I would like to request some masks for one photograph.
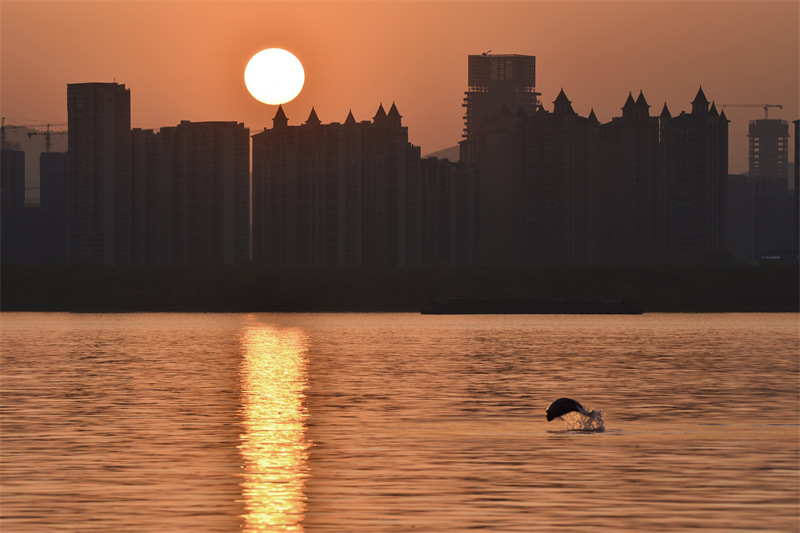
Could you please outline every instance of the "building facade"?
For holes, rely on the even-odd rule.
[[[664,169],[663,197],[664,207],[664,251],[668,262],[687,263],[724,262],[730,260],[727,239],[728,121],[724,113],[718,113],[714,104],[709,102],[701,87],[692,103],[692,113],[683,112],[675,117],[662,117],[661,128],[661,147]]]
[[[512,246],[511,264],[520,266],[570,264],[586,264],[589,260],[589,246],[590,186],[596,160],[597,122],[593,117],[581,117],[573,109],[563,89],[553,102],[553,112],[548,112],[541,107],[529,116],[520,109],[517,114],[511,162],[512,180],[510,214]],[[491,234],[483,237],[484,244],[493,241]],[[488,257],[496,256],[493,251]]]
[[[132,262],[136,264],[165,264],[169,257],[168,241],[166,237],[166,231],[169,226],[168,211],[170,195],[170,188],[161,167],[161,149],[159,135],[153,130],[134,128],[131,132],[132,155],[131,160],[132,192]]]
[[[471,162],[476,156],[475,150],[481,146],[475,142],[483,128],[490,127],[500,113],[516,113],[520,108],[527,114],[533,113],[539,105],[539,94],[535,88],[535,56],[521,55],[493,55],[485,54],[468,56],[468,89],[465,94],[463,105],[465,112],[464,140],[460,143],[460,161]]]
[[[645,95],[641,91],[635,100],[630,92],[622,108],[622,115],[599,127],[596,176],[592,180],[592,201],[590,255],[593,261],[600,264],[643,264],[657,262],[662,258],[661,248],[663,244],[663,200],[659,195],[663,179],[659,162],[659,120],[670,116],[665,104],[660,116],[651,116]]]
[[[749,175],[754,178],[764,177],[769,178],[782,178],[786,181],[789,176],[789,127],[787,121],[776,119],[760,119],[750,121],[748,132],[749,144]]]
[[[408,143],[408,130],[402,124],[397,107],[393,104],[388,113],[380,105],[372,121],[356,122],[351,112],[343,123],[322,124],[314,108],[303,125],[290,127],[283,109],[279,107],[273,120],[273,127],[253,136],[253,260],[272,265],[391,266],[418,266],[421,260],[420,183],[420,149]]]
[[[39,153],[40,164],[36,168],[40,176],[41,192],[39,203],[30,206],[25,200],[26,152],[4,149],[0,153],[0,170],[2,207],[0,205],[0,257],[3,262],[19,264],[60,264],[68,262],[68,212],[67,181],[68,177],[67,154],[62,152]]]
[[[72,262],[100,262],[110,264],[129,264],[131,260],[131,179],[130,169],[131,147],[130,124],[130,91],[124,85],[115,83],[82,83],[67,85],[68,124],[69,210],[69,255]]]
[[[158,172],[148,169],[148,165],[157,165],[146,153],[138,166],[145,190],[140,196],[145,204],[142,208],[144,219],[137,222],[148,237],[144,239],[157,262],[164,253],[166,263],[239,263],[249,260],[250,233],[249,229],[250,217],[249,130],[240,122],[198,122],[182,121],[178,126],[161,128],[157,136],[159,155]],[[140,146],[146,151],[149,136],[145,135]]]
[[[26,263],[29,256],[28,248],[31,237],[28,224],[26,224],[25,195],[25,152],[21,150],[3,149],[0,154],[0,256],[4,262],[21,263]]]
[[[673,117],[665,105],[659,116],[652,116],[642,91],[635,100],[630,93],[619,117],[601,125],[592,111],[587,118],[577,115],[563,89],[554,101],[552,113],[540,105],[530,113],[520,106],[514,113],[505,105],[466,140],[477,187],[475,246],[477,263],[498,266],[515,266],[573,264],[631,264],[715,262],[727,261],[727,120],[708,102],[701,88],[692,104],[692,112]]]

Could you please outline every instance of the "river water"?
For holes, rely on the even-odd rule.
[[[10,532],[231,532],[235,531],[382,532],[447,532],[477,529],[502,532],[731,531],[797,532],[800,528],[800,322],[796,314],[647,314],[639,316],[427,316],[411,314],[48,314],[1,313],[2,399],[0,530]],[[550,402],[566,395],[603,414],[599,424],[586,426],[576,413],[547,423],[544,412]]]

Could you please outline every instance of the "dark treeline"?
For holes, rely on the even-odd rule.
[[[228,312],[270,311],[418,311],[435,300],[460,297],[506,297],[557,298],[567,300],[622,300],[637,304],[647,312],[709,312],[798,311],[798,265],[661,267],[541,267],[518,269],[501,268],[455,267],[401,269],[358,268],[266,267],[250,264],[232,266],[198,265],[152,267],[139,266],[117,267],[95,264],[59,266],[24,266],[3,264],[0,282],[0,308],[4,311],[63,311],[86,312],[165,311]]]

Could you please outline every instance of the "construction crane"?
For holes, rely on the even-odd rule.
[[[782,109],[783,106],[780,104],[722,104],[721,108],[722,107],[760,107],[764,109],[765,113],[765,119],[768,119],[768,109],[771,107],[776,107]]]
[[[28,138],[30,138],[34,135],[45,135],[45,152],[50,154],[51,148],[51,143],[50,128],[51,124],[47,124],[45,133],[37,131],[27,133]]]
[[[67,126],[69,123],[64,122],[62,123],[50,123],[46,125],[46,131],[30,131],[25,134],[30,138],[35,135],[45,135],[45,151],[50,154],[51,148],[51,133],[59,134],[64,132],[50,132],[50,126]],[[6,117],[2,117],[0,124],[0,146],[4,149],[8,148],[6,141],[7,140]],[[22,128],[36,130],[42,126],[38,124],[13,124],[9,127],[16,128]]]

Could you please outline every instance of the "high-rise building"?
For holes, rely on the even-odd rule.
[[[493,55],[485,54],[468,56],[468,88],[464,99],[465,117],[464,139],[460,145],[460,160],[470,162],[475,156],[474,151],[477,147],[474,141],[481,130],[500,113],[516,113],[520,108],[527,114],[533,113],[539,104],[539,94],[535,89],[535,56],[521,55]]]
[[[72,262],[101,262],[109,264],[127,264],[131,262],[131,178],[130,91],[121,83],[81,83],[67,85],[68,123],[69,255]]]
[[[541,107],[528,116],[520,109],[516,115],[511,152],[507,154],[512,177],[510,184],[505,193],[510,199],[504,225],[480,236],[484,262],[494,263],[492,257],[502,258],[507,252],[493,248],[492,242],[506,242],[511,247],[510,264],[524,266],[533,265],[584,264],[588,262],[589,229],[589,188],[595,168],[596,134],[597,122],[593,114],[588,117],[580,117],[574,110],[563,89],[553,102],[553,112],[548,112]],[[491,220],[503,220],[503,204],[499,202],[493,206],[483,203],[482,229],[491,227]],[[481,178],[482,187],[492,187],[492,163],[481,165],[480,173],[485,174],[488,179]]]
[[[5,262],[18,263],[25,263],[29,255],[27,250],[30,239],[29,225],[26,223],[25,196],[25,152],[21,150],[1,149],[0,154],[0,259]]]
[[[372,121],[357,122],[351,112],[343,123],[322,124],[313,108],[304,125],[290,127],[283,109],[279,107],[273,120],[273,127],[253,136],[253,260],[274,265],[332,265],[411,266],[420,264],[420,149],[408,143],[408,132],[394,103],[388,113],[380,105]]]
[[[794,191],[794,222],[793,226],[794,230],[793,242],[800,247],[800,119],[793,121],[794,127],[794,175],[793,179]]]
[[[594,211],[589,218],[594,221],[590,226],[590,254],[594,262],[605,264],[632,264],[651,263],[661,259],[663,242],[663,206],[659,199],[660,182],[659,137],[659,116],[650,116],[648,104],[641,90],[635,101],[630,92],[622,109],[622,116],[612,118],[611,122],[599,125],[599,145],[596,174],[590,185],[592,189],[591,198]],[[669,112],[665,103],[660,117],[669,118]]]
[[[553,103],[553,112],[548,112],[540,105],[529,113],[521,106],[513,114],[506,105],[496,114],[484,121],[465,143],[469,143],[472,151],[469,165],[474,173],[475,195],[474,255],[476,263],[495,266],[523,266],[541,264],[582,264],[588,261],[588,224],[591,176],[596,166],[595,155],[597,121],[593,114],[589,117],[579,117],[562,90]]]
[[[769,178],[782,178],[785,182],[789,175],[788,157],[789,153],[789,129],[787,121],[776,119],[760,119],[750,121],[748,133],[749,141],[749,175],[754,178],[764,177]]]
[[[41,168],[41,200],[39,205],[27,205],[25,201],[25,174],[26,168],[24,151],[2,150],[0,154],[0,173],[2,206],[0,206],[0,258],[4,262],[22,264],[67,263],[68,225],[67,186],[67,154],[62,152],[41,153],[37,173]]]
[[[787,186],[785,179],[772,177],[761,177],[757,178],[746,175],[733,175],[728,177],[728,210],[730,214],[728,224],[728,245],[735,261],[741,263],[759,263],[763,257],[784,254],[797,248],[796,232],[794,228],[794,199]]]
[[[162,153],[158,134],[153,130],[134,128],[131,132],[132,154],[131,164],[132,184],[132,262],[138,264],[164,264],[169,256],[167,235],[170,192],[169,182],[163,178],[169,174],[162,173]]]
[[[26,181],[25,194],[25,206],[34,206],[40,204],[40,153],[67,153],[67,131],[51,131],[49,124],[46,129],[41,126],[25,126],[5,124],[0,127],[2,149],[20,150],[25,152],[25,177]],[[58,127],[65,127],[66,123],[51,126]]]
[[[501,266],[548,264],[617,264],[669,262],[714,262],[727,260],[726,237],[727,121],[699,90],[691,112],[673,118],[665,106],[660,116],[650,116],[649,106],[641,91],[637,100],[630,93],[619,117],[601,125],[592,111],[587,118],[577,115],[563,89],[554,101],[552,113],[540,105],[529,114],[522,106],[514,112],[504,105],[461,144],[471,146],[469,164],[475,174],[477,201],[475,244],[477,263]]]
[[[475,261],[474,237],[477,225],[476,210],[477,201],[474,174],[470,166],[434,157],[427,157],[421,161],[421,222],[422,264],[427,265],[447,265],[470,264]]]
[[[67,263],[69,259],[69,251],[68,247],[69,239],[68,153],[64,152],[46,152],[40,154],[40,205],[34,209],[36,222],[35,253],[32,257],[32,263]]]
[[[714,104],[709,102],[701,87],[692,103],[692,111],[673,117],[661,117],[661,145],[664,170],[664,182],[662,191],[665,214],[664,249],[670,262],[715,262],[728,260],[727,232],[728,121],[724,113],[718,113]]]
[[[166,253],[166,263],[239,263],[249,260],[250,222],[249,131],[241,122],[198,122],[182,121],[178,126],[162,128],[158,134],[160,155],[159,174],[152,167],[157,164],[148,153],[153,149],[151,136],[143,132],[138,134],[136,144],[143,154],[135,166],[142,191],[137,197],[137,204],[145,221],[137,219],[137,226],[149,251],[145,256],[161,263],[161,253]]]
[[[760,261],[764,258],[787,257],[797,250],[796,207],[791,188],[794,180],[789,181],[789,126],[787,121],[776,119],[758,119],[750,122],[748,134],[749,140],[749,177],[757,194],[754,198],[753,217],[753,238],[756,259]]]

